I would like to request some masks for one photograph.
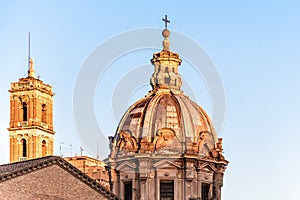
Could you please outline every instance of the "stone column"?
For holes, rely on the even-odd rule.
[[[36,119],[37,117],[37,97],[34,97],[33,100],[33,119]],[[33,125],[37,125],[38,124],[36,120],[34,120]]]
[[[14,150],[13,151],[12,162],[15,162],[18,156],[18,149],[19,143],[18,145],[19,140],[18,142],[17,138],[13,138],[14,142]]]
[[[141,193],[140,188],[140,183],[141,185],[140,179],[139,164],[139,162],[136,162],[137,165],[134,176],[133,193],[133,199],[140,200]],[[135,187],[135,191],[134,189]]]
[[[15,146],[14,141],[15,138],[10,137],[10,162],[12,162],[13,158],[13,151]]]
[[[49,119],[48,117],[49,125],[51,127],[49,127],[52,131],[53,129],[53,100],[50,100],[49,105]]]
[[[21,139],[19,137],[20,140],[18,140],[18,153],[16,159],[21,158],[19,157],[23,157],[22,153],[23,147],[22,148],[22,143]],[[19,160],[14,160],[17,161]]]
[[[10,127],[11,127],[15,126],[13,124],[14,108],[14,101],[11,97],[10,99]]]
[[[29,99],[27,108],[28,110],[28,124],[29,126],[33,125],[34,116],[33,115],[33,110],[34,108],[33,103],[33,99],[31,95],[29,95],[29,96],[28,100]]]
[[[28,159],[32,159],[33,157],[32,141],[32,137],[30,136],[28,136],[27,143],[27,157]]]
[[[120,176],[119,172],[117,172],[113,166],[112,166],[110,170],[111,174],[111,190],[114,194],[119,195],[120,195],[120,186],[121,182],[120,180]]]
[[[219,172],[215,172],[214,176],[213,179],[214,177],[213,188],[213,200],[221,200],[221,188],[223,184],[223,173]]]
[[[51,140],[49,140],[49,144],[48,148],[49,150],[47,155],[53,155],[54,151],[53,153],[53,141]]]
[[[18,122],[24,121],[22,119],[22,114],[23,114],[21,102],[18,102],[17,111],[17,119],[16,117],[17,121]]]

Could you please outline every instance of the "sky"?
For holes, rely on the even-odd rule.
[[[0,57],[1,61],[0,86],[0,164],[9,163],[9,139],[7,130],[9,123],[9,89],[10,83],[26,76],[28,49],[28,32],[31,32],[31,56],[34,60],[36,71],[44,82],[52,85],[55,93],[54,102],[55,155],[71,156],[70,143],[72,147],[72,155],[80,153],[80,146],[84,147],[84,154],[96,157],[83,142],[82,133],[78,133],[74,116],[74,92],[83,67],[94,51],[110,39],[133,30],[149,28],[164,28],[162,19],[166,13],[171,21],[169,27],[171,34],[170,38],[172,50],[172,31],[184,34],[200,46],[211,60],[220,75],[225,92],[225,97],[226,113],[223,127],[218,134],[223,140],[224,155],[230,161],[224,179],[223,200],[239,200],[268,199],[277,200],[298,199],[300,157],[297,153],[300,139],[300,128],[299,124],[300,100],[300,62],[299,58],[300,46],[300,3],[296,1],[191,1],[185,2],[161,1],[31,1],[1,1],[0,12]],[[135,87],[124,100],[128,106],[144,96],[151,88],[148,83],[151,75],[150,60],[156,48],[146,48],[116,56],[97,83],[94,95],[94,112],[99,126],[106,137],[114,134],[121,116],[113,116],[113,98],[122,80],[129,77],[133,82],[141,76],[136,71],[130,75],[132,71],[144,65],[149,65],[143,73],[149,78]],[[214,112],[211,98],[213,91],[209,91],[204,75],[194,73],[192,66],[184,59],[180,71],[184,81],[183,89],[188,92],[192,88],[191,98],[204,108],[210,116]],[[162,37],[139,35],[141,39],[149,40]],[[101,149],[106,149],[104,141],[94,141],[99,143]],[[111,49],[107,47],[107,52],[114,51],[114,45]],[[89,79],[86,84],[81,86],[88,87]],[[120,114],[126,111],[120,109]],[[154,44],[160,44],[159,40]],[[130,85],[128,81],[125,86]]]

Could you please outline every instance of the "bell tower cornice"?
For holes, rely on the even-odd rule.
[[[48,94],[48,95],[52,96],[56,95],[53,92],[52,86],[44,83],[43,81],[32,77],[25,77],[27,78],[22,78],[17,82],[12,82],[10,87],[9,92],[14,92],[33,91],[38,91],[42,93]]]

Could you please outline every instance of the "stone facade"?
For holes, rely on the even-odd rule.
[[[131,106],[126,112],[120,122],[114,137],[109,137],[111,153],[106,161],[108,165],[111,191],[118,195],[126,200],[132,199],[141,200],[157,200],[161,199],[166,200],[190,200],[194,199],[203,200],[221,200],[221,188],[223,184],[223,178],[224,172],[228,163],[222,154],[222,139],[218,138],[211,121],[209,117],[203,109],[185,95],[181,89],[182,82],[178,69],[182,61],[177,53],[171,52],[169,49],[170,43],[169,38],[170,33],[166,28],[163,32],[163,51],[154,54],[151,61],[154,66],[154,72],[150,80],[150,83],[153,89],[143,98]]]
[[[10,162],[14,162],[22,160],[31,159],[51,155],[53,155],[53,142],[55,133],[53,127],[53,98],[54,94],[51,86],[44,83],[35,77],[35,72],[33,66],[33,61],[31,58],[30,62],[30,66],[27,77],[19,79],[19,81],[11,83],[10,94],[10,122],[8,130],[9,130],[10,144]]]
[[[106,188],[109,189],[109,180],[108,173],[106,169],[106,164],[102,161],[86,156],[75,156],[73,157],[65,157],[64,159],[83,172],[100,184]]]

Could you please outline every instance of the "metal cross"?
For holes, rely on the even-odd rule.
[[[167,15],[164,16],[166,17],[161,20],[165,22],[165,29],[167,29],[167,24],[170,23],[170,20],[167,19]]]

